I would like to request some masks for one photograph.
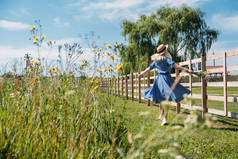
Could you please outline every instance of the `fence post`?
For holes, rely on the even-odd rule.
[[[177,103],[176,109],[176,113],[179,114],[180,113],[181,105],[180,103]],[[177,69],[175,69],[176,76],[176,80],[178,78],[179,74],[179,70]]]
[[[138,83],[139,87],[138,85],[139,89],[138,87],[139,91],[138,89],[139,93],[139,103],[141,103],[141,80],[140,73],[139,71],[138,78]]]
[[[132,99],[133,102],[134,98],[134,83],[133,78],[134,80],[133,75],[133,73],[131,73],[131,87]]]
[[[189,74],[189,88],[191,92],[191,97],[192,95],[192,74]],[[190,59],[189,61],[189,68],[191,71],[192,67],[192,63]]]
[[[128,77],[126,73],[125,77],[126,83],[126,98],[128,101],[128,81],[127,77]]]
[[[205,113],[209,112],[208,111],[207,104],[207,83],[205,77],[202,76],[201,80],[202,84],[201,83],[202,87],[202,101],[203,115],[202,113],[203,118],[205,117]],[[202,72],[205,72],[206,70],[206,56],[202,56],[202,60],[201,62],[202,68]]]
[[[191,101],[190,106],[192,110],[192,74],[189,74],[189,88],[191,92]],[[192,62],[193,61],[189,60],[189,69],[192,70]]]
[[[225,51],[223,58],[223,75],[224,89],[224,115],[227,116],[228,115],[227,102],[227,55]]]
[[[150,85],[150,72],[148,72],[147,75],[147,86],[149,89]],[[150,106],[150,98],[147,103],[147,106]]]

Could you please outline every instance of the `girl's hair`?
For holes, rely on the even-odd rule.
[[[154,61],[160,61],[165,59],[166,58],[172,58],[172,57],[168,51],[166,51],[162,53],[155,53],[155,54],[151,56],[151,60]]]

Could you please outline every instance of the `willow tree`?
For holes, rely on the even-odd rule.
[[[204,13],[199,9],[184,6],[180,8],[173,8],[163,7],[157,10],[157,12],[152,14],[148,16],[142,14],[137,21],[133,22],[127,21],[128,20],[123,21],[123,30],[122,34],[128,41],[128,46],[125,52],[120,54],[123,60],[132,63],[132,68],[137,71],[142,62],[149,64],[150,62],[150,56],[155,52],[158,45],[162,43],[169,44],[169,50],[172,56],[175,61],[179,61],[191,59],[203,56],[206,56],[207,52],[211,47],[213,43],[217,38],[218,34],[218,31],[209,27],[206,23],[204,17]],[[129,56],[135,58],[126,58]]]

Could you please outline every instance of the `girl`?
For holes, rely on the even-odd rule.
[[[174,79],[171,77],[170,72],[171,68],[179,69],[190,73],[193,73],[193,71],[184,67],[182,67],[177,64],[173,61],[172,60],[171,56],[167,50],[168,49],[168,45],[166,45],[162,44],[157,47],[157,53],[151,56],[153,63],[147,68],[139,74],[140,77],[144,74],[151,71],[152,69],[156,68],[158,72],[158,75],[155,80],[152,87],[148,88],[143,91],[143,94],[146,99],[150,99],[152,96],[152,100],[156,103],[160,103],[163,101],[167,100],[168,95],[169,96],[168,100],[170,101],[175,100],[178,104],[184,98],[184,94],[190,94],[190,91],[181,85],[177,84],[171,93],[171,87],[174,83]],[[161,104],[160,107],[162,110],[162,112],[159,118],[159,119],[163,119],[161,125],[165,125],[168,124],[167,120],[167,116],[168,112],[165,113],[163,108]]]

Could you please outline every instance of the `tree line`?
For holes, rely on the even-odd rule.
[[[150,56],[154,54],[158,45],[162,43],[170,45],[168,49],[174,61],[177,62],[201,57],[206,55],[208,51],[211,47],[213,43],[217,40],[219,33],[216,29],[210,28],[206,23],[204,17],[204,13],[198,8],[194,8],[184,6],[177,8],[163,7],[159,8],[156,12],[149,15],[142,15],[135,21],[124,20],[122,23],[122,27],[123,29],[122,34],[125,38],[128,43],[126,44],[121,44],[120,48],[119,50],[122,62],[124,65],[124,73],[134,72],[139,71],[143,69],[148,66],[151,62]]]

